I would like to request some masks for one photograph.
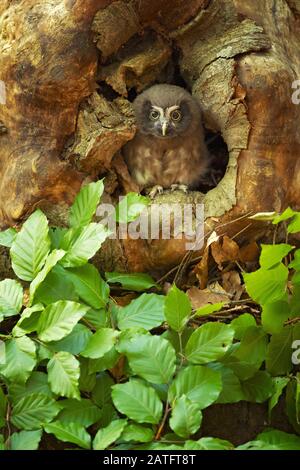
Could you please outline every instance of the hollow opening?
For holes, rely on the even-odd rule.
[[[126,80],[127,97],[128,101],[133,102],[139,93],[156,84],[166,83],[179,86],[191,91],[182,74],[180,68],[180,51],[173,46],[171,55],[167,63],[162,67],[158,67],[158,71],[154,78],[146,80],[144,76],[140,77],[134,74],[134,71],[130,70],[126,72]],[[207,172],[203,177],[201,182],[195,190],[205,194],[217,186],[225,175],[229,159],[229,154],[227,146],[221,134],[205,128],[205,123],[204,121],[205,139],[209,154],[209,163]],[[146,49],[156,35],[152,30],[144,31],[142,38],[140,35],[136,35],[132,38],[115,54],[106,60],[104,67],[110,67],[126,58],[131,57]],[[105,80],[103,75],[99,74],[98,88],[98,92],[104,96],[107,100],[112,101],[123,95],[118,92],[109,84]],[[139,86],[129,85],[135,82],[140,82]]]
[[[202,181],[200,185],[197,189],[201,192],[205,194],[218,185],[225,175],[229,159],[229,154],[227,146],[225,142],[220,133],[214,133],[210,131],[206,130],[205,135],[205,141],[208,149],[209,155],[209,165],[208,170]]]

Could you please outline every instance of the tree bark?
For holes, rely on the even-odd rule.
[[[241,233],[238,239],[253,239],[269,229],[246,218],[247,214],[263,211],[280,211],[291,205],[297,209],[300,204],[300,107],[292,102],[292,83],[300,77],[300,57],[298,51],[300,28],[300,0],[148,0],[115,1],[105,0],[16,1],[5,0],[0,8],[0,78],[6,85],[6,105],[0,105],[0,219],[3,227],[17,223],[38,206],[43,208],[55,223],[64,222],[67,208],[86,177],[107,176],[107,200],[115,200],[116,195],[134,189],[119,151],[135,134],[135,125],[129,98],[154,82],[170,81],[180,76],[202,105],[205,126],[210,131],[221,134],[228,148],[229,161],[225,175],[217,186],[204,195],[194,192],[187,195],[167,193],[157,198],[156,202],[204,202],[207,234],[212,230],[231,236]],[[138,271],[165,271],[180,261],[186,252],[185,240],[110,240],[99,257],[104,268]]]

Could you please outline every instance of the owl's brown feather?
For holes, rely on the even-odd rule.
[[[207,169],[208,161],[208,154],[204,139],[204,134],[199,107],[192,96],[181,88],[168,85],[156,85],[145,92],[138,97],[135,106],[138,130],[133,140],[124,147],[124,155],[130,174],[141,190],[157,185],[167,189],[176,184],[186,185],[191,189],[196,188]],[[182,131],[178,125],[178,135],[174,130],[172,137],[162,137],[147,131],[147,122],[139,122],[148,118],[142,112],[145,101],[158,106],[171,106],[175,104],[180,105],[184,101],[184,112],[190,115],[184,117],[190,119]]]

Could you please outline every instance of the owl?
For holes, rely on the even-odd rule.
[[[163,84],[151,87],[136,97],[133,104],[137,125],[137,132],[134,138],[124,146],[124,156],[129,172],[141,191],[146,190],[152,197],[168,188],[172,190],[179,189],[184,190],[197,188],[208,168],[208,153],[204,138],[204,131],[202,123],[200,106],[190,93],[178,86]]]

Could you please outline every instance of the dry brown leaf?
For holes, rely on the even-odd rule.
[[[230,272],[223,273],[222,276],[222,283],[223,287],[227,293],[229,293],[234,300],[239,300],[244,292],[244,288],[241,284],[241,279],[239,273],[236,271],[228,271]]]
[[[209,304],[213,304],[221,302],[229,302],[230,299],[227,293],[223,290],[220,285],[220,291],[215,291],[210,288],[207,288],[202,290],[195,287],[190,288],[187,292],[188,297],[189,296],[193,309],[198,309]]]
[[[118,306],[126,306],[133,300],[138,296],[134,293],[129,293],[122,296],[113,296],[114,301],[116,302]]]
[[[211,244],[211,253],[214,259],[218,265],[219,269],[223,270],[223,263],[228,262],[233,262],[239,260],[239,247],[237,243],[229,238],[228,236],[224,236],[217,241]]]
[[[200,285],[200,288],[203,289],[207,286],[208,280],[208,274],[209,266],[208,268],[209,259],[210,247],[207,247],[204,252],[201,260],[195,267],[193,271],[195,273]]]
[[[260,251],[259,247],[255,241],[251,242],[251,243],[240,248],[239,258],[241,262],[245,263],[250,262],[255,262],[257,261],[259,257]]]
[[[116,365],[111,369],[110,370],[111,375],[117,380],[121,379],[122,378],[124,374],[125,358],[124,356],[121,356]]]

